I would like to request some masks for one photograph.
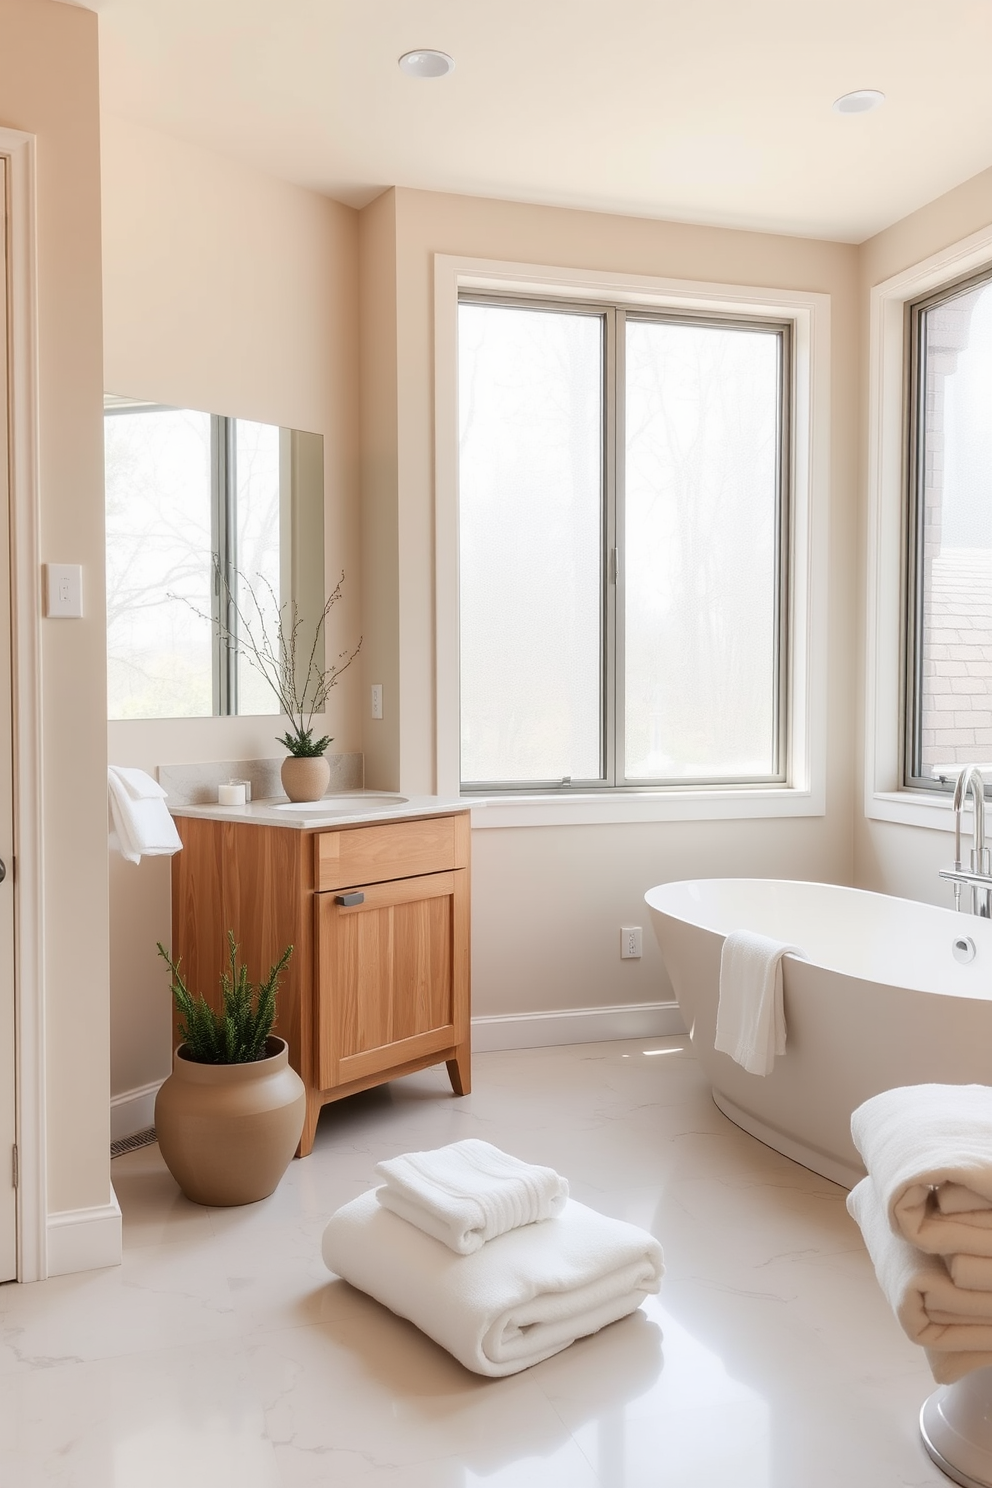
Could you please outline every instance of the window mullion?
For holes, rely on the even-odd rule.
[[[624,782],[624,762],[623,635],[623,598],[625,578],[625,557],[623,537],[624,443],[625,402],[624,397],[624,358],[626,311],[618,307],[612,316],[613,363],[607,398],[610,410],[609,423],[612,446],[610,461],[609,522],[610,527],[609,548],[616,552],[616,560],[610,564],[608,591],[610,602],[610,616],[608,646],[607,691],[609,715],[609,785],[616,786]]]
[[[237,591],[238,580],[237,559],[236,477],[233,419],[216,415],[211,418],[211,525],[216,567],[214,582],[214,617],[236,641],[238,633]],[[237,648],[223,638],[220,627],[215,624],[213,663],[214,713],[221,715],[235,715],[238,710]]]

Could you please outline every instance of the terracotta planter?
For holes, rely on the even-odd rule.
[[[271,1036],[267,1041],[268,1057],[252,1063],[225,1065],[195,1063],[186,1057],[184,1044],[175,1051],[173,1074],[161,1086],[155,1102],[155,1123],[162,1157],[187,1197],[196,1203],[220,1207],[252,1203],[272,1194],[293,1156],[302,1133],[306,1101],[304,1083],[288,1063],[288,1046],[285,1040]]]
[[[281,768],[281,780],[288,799],[293,802],[304,802],[317,801],[324,795],[330,780],[330,765],[324,756],[311,756],[305,757],[289,756],[283,762]]]

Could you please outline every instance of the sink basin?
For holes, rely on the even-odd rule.
[[[382,807],[406,804],[409,798],[398,794],[368,792],[360,795],[329,796],[313,802],[286,802],[275,805],[273,809],[281,811],[303,812],[312,815],[335,815],[367,812]]]

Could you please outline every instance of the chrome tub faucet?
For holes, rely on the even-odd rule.
[[[955,834],[955,857],[953,869],[940,869],[940,877],[951,881],[953,885],[955,908],[961,910],[962,889],[969,885],[971,892],[971,912],[988,919],[992,910],[992,855],[985,843],[985,783],[981,766],[967,765],[960,770],[956,780],[952,804]],[[962,815],[970,790],[974,810],[973,837],[969,870],[963,867],[961,859],[961,837]]]

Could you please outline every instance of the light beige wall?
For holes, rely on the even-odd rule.
[[[348,208],[176,139],[106,116],[102,122],[106,390],[313,431],[324,436],[325,494],[325,563],[329,577],[346,570],[343,601],[334,613],[334,638],[342,647],[361,632],[358,481],[357,214]],[[170,1058],[170,1008],[154,942],[170,940],[169,864],[152,858],[135,867],[114,856],[111,863],[112,1087],[117,1095],[165,1076]],[[157,764],[277,755],[275,718],[113,723],[108,729],[111,761],[151,769]],[[341,751],[360,749],[361,666],[355,665],[331,695],[327,727]]]
[[[864,733],[864,661],[866,641],[862,600],[857,646],[860,661],[857,748],[859,768],[855,839],[855,883],[863,887],[949,907],[951,902],[948,888],[938,878],[938,869],[949,862],[954,855],[947,833],[918,827],[868,820],[863,811]],[[869,296],[872,287],[992,223],[992,169],[973,178],[862,244],[860,252],[860,312],[862,319],[862,365],[867,370]],[[863,483],[859,524],[860,568],[863,576],[867,507],[867,486]],[[867,474],[867,425],[864,421],[861,434],[863,482]],[[866,581],[862,578],[860,586],[863,595]]]
[[[401,677],[400,668],[399,589],[400,584],[398,498],[395,191],[384,192],[360,214],[359,261],[361,336],[360,341],[363,645],[364,675],[369,684],[378,683],[383,686],[383,720],[371,720],[365,708],[365,754],[367,778],[383,788],[397,790],[400,777],[398,715]]]
[[[852,870],[853,628],[857,402],[857,250],[851,246],[404,190],[394,191],[395,266],[383,255],[383,292],[396,293],[398,613],[391,633],[401,694],[384,724],[401,774],[369,781],[417,792],[434,787],[433,255],[438,252],[557,266],[827,292],[831,297],[833,362],[831,451],[829,720],[827,814],[821,818],[750,822],[481,830],[474,833],[474,1011],[488,1013],[652,1001],[665,994],[660,965],[646,933],[644,961],[620,963],[620,923],[648,924],[641,896],[653,883],[690,874],[765,874],[847,881]],[[379,333],[364,322],[363,344]],[[368,282],[362,305],[375,298]]]
[[[105,654],[101,394],[100,182],[99,168],[97,23],[95,14],[42,0],[0,0],[0,124],[37,137],[37,286],[40,346],[38,381],[41,561],[77,562],[83,565],[85,618],[74,622],[42,621],[42,732],[48,1199],[50,1211],[104,1205],[109,1200],[108,1075],[108,985],[105,742]]]

